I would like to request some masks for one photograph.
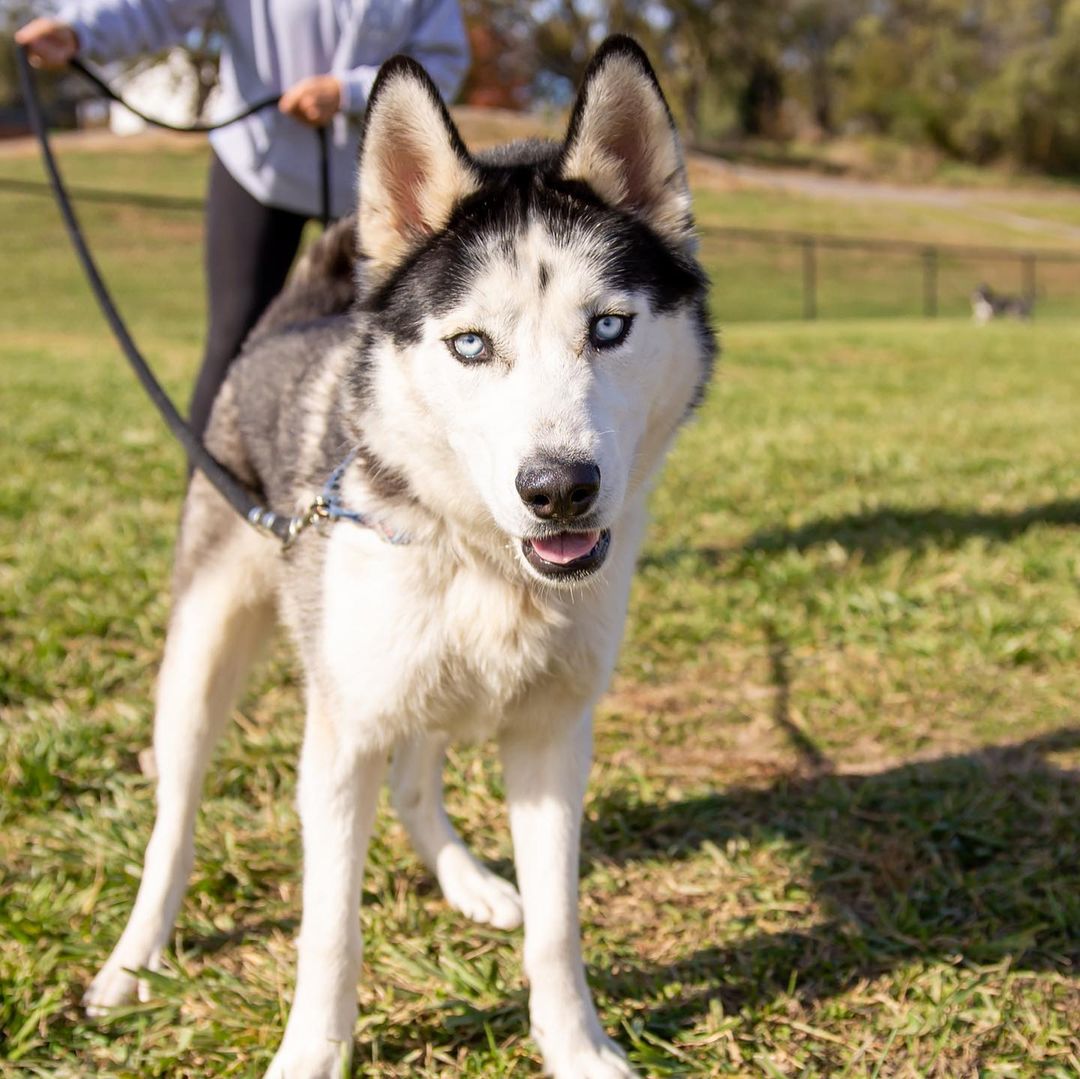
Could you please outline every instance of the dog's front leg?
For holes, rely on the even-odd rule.
[[[451,906],[477,922],[491,924],[498,928],[513,929],[522,923],[520,898],[512,885],[487,869],[467,849],[451,823],[443,804],[443,771],[445,738],[419,735],[396,747],[391,771],[391,787],[394,806],[422,860],[436,875],[445,898]]]
[[[342,735],[335,710],[312,688],[300,768],[298,799],[303,833],[304,856],[302,921],[298,941],[298,965],[296,989],[283,1041],[267,1073],[267,1079],[338,1079],[348,1073],[357,1008],[356,992],[362,954],[359,912],[363,870],[387,754],[362,751]]]
[[[533,1036],[541,1049],[546,1070],[557,1079],[617,1079],[635,1075],[619,1048],[603,1034],[587,985],[581,955],[578,910],[579,841],[583,799],[591,758],[591,715],[577,722],[505,736],[501,744],[518,882],[523,904],[525,929],[524,966],[530,985],[530,1015]]]

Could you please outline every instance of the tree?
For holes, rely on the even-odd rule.
[[[530,40],[530,28],[513,6],[494,0],[463,0],[463,12],[466,20],[472,57],[470,69],[461,92],[461,101],[471,105],[520,109],[527,107],[533,94],[533,84],[536,74],[535,49]]]

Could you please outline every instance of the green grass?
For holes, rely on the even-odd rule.
[[[1080,591],[1080,321],[973,327],[948,320],[733,325],[711,397],[680,443],[658,493],[617,679],[602,708],[581,864],[586,956],[602,1017],[646,1075],[1073,1077],[1080,1073]],[[0,404],[5,432],[0,484],[0,1075],[255,1076],[268,1063],[288,1010],[299,905],[299,838],[293,804],[300,712],[296,670],[282,647],[260,672],[213,767],[199,828],[196,872],[154,1000],[96,1023],[80,1016],[77,998],[117,937],[132,900],[152,816],[152,791],[136,762],[149,737],[152,685],[166,614],[170,549],[182,488],[182,462],[107,337],[47,202],[0,194],[0,222],[13,271],[0,281]],[[536,1075],[515,935],[478,930],[449,910],[384,809],[365,882],[365,963],[355,1073],[368,1077]],[[202,328],[197,222],[187,215],[88,207],[88,227],[140,341],[181,399],[191,379]],[[511,857],[490,746],[455,751],[447,777],[450,808],[472,844],[505,873]]]

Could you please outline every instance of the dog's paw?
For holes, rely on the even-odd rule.
[[[119,945],[92,981],[83,996],[82,1004],[89,1017],[104,1017],[112,1008],[132,1002],[136,997],[142,1002],[149,1001],[151,993],[149,982],[130,972],[142,969],[156,971],[161,968],[162,954],[161,949],[155,949],[148,954],[140,950],[138,954],[130,955],[121,954]]]
[[[139,979],[120,963],[115,963],[110,960],[93,979],[82,998],[82,1004],[87,1015],[94,1018],[106,1016],[112,1008],[128,1003],[135,999],[139,985]]]
[[[545,1071],[555,1079],[635,1079],[638,1073],[634,1071],[620,1048],[609,1039],[602,1037],[596,1040],[586,1041],[578,1045],[561,1044],[552,1052],[544,1052]]]
[[[286,1038],[271,1062],[263,1079],[346,1079],[350,1072],[351,1043],[318,1039],[300,1043]]]
[[[467,851],[459,847],[448,847],[438,860],[437,875],[443,895],[449,904],[474,922],[491,925],[498,929],[513,930],[522,924],[521,899],[515,887],[477,862]]]

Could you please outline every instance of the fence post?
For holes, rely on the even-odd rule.
[[[817,284],[816,261],[816,246],[814,238],[810,237],[802,240],[803,252],[803,319],[812,320],[817,317]]]
[[[1036,296],[1036,254],[1029,253],[1024,256],[1022,261],[1023,279],[1023,296],[1033,310]]]
[[[923,307],[924,317],[933,318],[938,315],[938,252],[936,247],[927,247],[923,252]]]

